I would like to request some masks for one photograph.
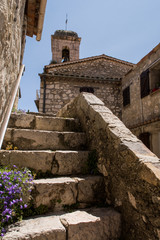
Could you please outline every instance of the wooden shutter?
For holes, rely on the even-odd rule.
[[[141,98],[145,97],[145,96],[149,95],[150,91],[149,84],[149,69],[147,69],[147,70],[143,72],[140,76],[141,91]]]
[[[123,106],[125,106],[129,104],[130,104],[130,86],[129,86],[123,90]]]

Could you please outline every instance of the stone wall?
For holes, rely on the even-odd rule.
[[[158,46],[154,48],[151,52],[138,63],[131,72],[126,75],[122,80],[122,90],[126,88],[128,86],[130,86],[130,104],[123,108],[122,111],[122,119],[126,126],[129,127],[142,123],[143,123],[154,118],[159,117],[160,113],[160,104],[159,91],[154,92],[143,98],[141,98],[140,87],[140,74],[151,66],[151,64],[155,62],[156,60],[160,58],[160,43]]]
[[[99,170],[103,175],[105,180],[107,197],[106,202],[107,204],[112,205],[121,212],[122,216],[122,231],[123,229],[122,240],[156,240],[160,239],[160,220],[159,216],[160,206],[160,161],[150,150],[145,147],[141,141],[136,138],[114,114],[106,107],[105,107],[103,102],[92,94],[87,93],[83,93],[63,108],[57,115],[65,117],[78,117],[81,122],[83,130],[86,131],[88,142],[90,149],[96,149],[98,154],[98,164]]]
[[[104,81],[99,82],[99,84],[97,80],[97,83],[92,80],[88,81],[87,79],[82,79],[59,77],[54,77],[49,80],[46,81],[46,94],[45,107],[45,111],[47,114],[52,113],[56,113],[66,104],[72,99],[74,99],[80,92],[80,88],[83,87],[92,87],[94,90],[94,94],[102,100],[114,113],[116,115],[121,118],[121,105],[120,82]],[[43,112],[43,105],[44,81],[41,81],[40,98],[39,108],[39,112]]]
[[[19,73],[20,67],[22,60],[25,41],[25,29],[26,29],[24,16],[24,12],[26,0],[20,0],[22,1],[14,0],[16,1],[10,0],[1,0],[0,7],[0,54],[1,52],[0,59],[1,64],[0,67],[0,124],[1,125],[3,120],[7,105],[8,105],[11,94],[15,86],[15,82],[17,79]]]

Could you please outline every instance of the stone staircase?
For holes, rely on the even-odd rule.
[[[34,188],[32,192],[34,208],[46,207],[47,213],[42,216],[35,216],[20,222],[11,227],[3,239],[8,240],[14,239],[19,240],[29,239],[40,240],[91,240],[120,240],[121,224],[120,214],[111,208],[99,207],[105,204],[105,189],[103,177],[99,175],[90,175],[87,167],[87,163],[90,153],[87,149],[85,133],[81,132],[79,121],[75,119],[63,118],[58,118],[51,116],[32,114],[22,114],[18,115],[12,115],[9,124],[4,140],[3,147],[5,149],[8,142],[14,143],[18,150],[0,150],[0,161],[2,165],[14,164],[20,167],[27,167],[36,173],[39,179],[34,180]],[[69,210],[72,212],[66,213],[64,210]]]

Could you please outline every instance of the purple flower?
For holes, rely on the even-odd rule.
[[[11,217],[10,215],[6,215],[6,221],[8,222]]]
[[[31,191],[31,185],[33,180],[32,176],[27,170],[23,171],[12,170],[5,168],[7,169],[1,169],[0,172],[0,224],[0,232],[1,236],[4,235],[5,231],[3,233],[2,229],[11,221],[8,220],[12,220],[12,219],[14,215],[14,219],[19,218],[20,216],[21,211],[18,211],[28,207],[27,206],[23,200],[22,196]],[[12,166],[15,167],[17,166]]]

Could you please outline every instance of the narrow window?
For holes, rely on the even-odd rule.
[[[90,87],[81,87],[80,90],[80,92],[85,92],[94,93],[94,88]]]
[[[154,92],[160,88],[160,64],[159,66],[155,66],[157,67],[151,69],[150,72],[150,86],[151,92]]]
[[[65,49],[62,50],[62,62],[66,62],[69,61],[70,57],[69,54],[69,50],[65,48]]]
[[[144,132],[146,133],[142,133],[139,135],[139,139],[146,145],[146,147],[150,149],[150,133],[148,132]]]
[[[141,92],[141,98],[145,97],[145,96],[149,95],[150,91],[149,82],[149,69],[147,69],[147,70],[143,72],[140,76],[140,80]]]
[[[130,86],[129,86],[123,90],[123,106],[129,105],[130,103]]]

